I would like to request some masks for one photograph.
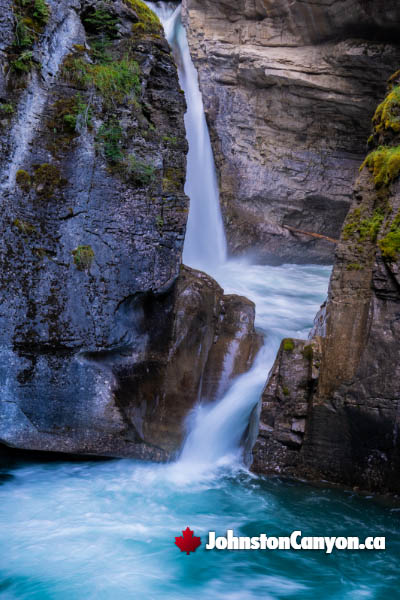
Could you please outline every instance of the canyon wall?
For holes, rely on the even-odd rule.
[[[378,99],[383,95],[387,78],[396,69],[400,59],[398,32],[400,24],[400,6],[396,0],[379,3],[368,0],[326,0],[316,3],[309,0],[183,0],[183,15],[193,59],[197,68],[220,181],[222,209],[230,252],[236,255],[249,252],[260,262],[275,263],[288,261],[332,263],[335,244],[327,238],[337,239],[351,201],[354,177],[364,154],[370,119]],[[322,238],[303,234],[301,231],[326,236]]]
[[[202,393],[202,385],[217,392],[213,382],[246,370],[260,342],[253,328],[254,306],[245,299],[224,295],[221,289],[210,277],[180,266],[189,201],[184,192],[187,147],[183,117],[186,104],[178,82],[176,67],[158,20],[141,1],[129,0],[107,3],[88,0],[37,2],[2,0],[0,94],[0,178],[2,211],[0,219],[1,286],[0,309],[0,442],[20,448],[165,460],[178,450],[183,438],[185,417]],[[235,345],[237,358],[229,373],[224,373],[224,356]]]
[[[388,94],[375,113],[372,134],[369,140],[370,150],[354,188],[352,206],[344,225],[331,278],[327,302],[317,316],[310,341],[284,339],[263,394],[259,433],[254,450],[253,470],[326,480],[379,492],[400,492],[400,445],[399,438],[400,416],[400,328],[399,323],[400,311],[400,79],[398,71],[390,80]]]

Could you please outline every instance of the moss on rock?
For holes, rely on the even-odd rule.
[[[400,86],[395,86],[389,93],[381,104],[377,108],[373,118],[374,130],[377,134],[384,130],[391,130],[396,133],[400,132]]]
[[[28,192],[31,186],[31,177],[27,171],[22,169],[19,169],[16,174],[16,182],[18,186],[26,192]]]
[[[400,174],[400,146],[393,147],[381,146],[368,155],[360,168],[360,172],[366,166],[373,175],[375,186],[377,189],[389,187],[397,178]]]
[[[129,96],[135,97],[139,94],[141,89],[140,76],[140,68],[137,62],[127,55],[119,60],[113,60],[107,63],[93,64],[89,63],[84,57],[71,55],[65,59],[63,66],[63,73],[66,78],[84,89],[95,88],[105,101],[107,105],[111,105],[116,102],[121,103]]]
[[[13,225],[22,233],[27,235],[31,235],[35,233],[37,231],[35,227],[30,223],[17,218],[13,221]]]
[[[343,239],[347,240],[357,234],[359,241],[364,241],[368,240],[375,242],[376,240],[385,216],[385,212],[382,207],[378,207],[374,211],[371,217],[366,217],[362,218],[364,214],[360,208],[357,208],[350,213],[343,229]]]
[[[293,351],[295,346],[294,343],[293,339],[289,338],[285,338],[282,343],[283,343],[283,350],[287,352],[291,352]]]
[[[79,245],[76,249],[72,251],[73,259],[74,259],[74,263],[79,270],[84,271],[89,269],[93,261],[95,255],[93,250],[91,246],[87,245]]]
[[[44,163],[36,168],[34,176],[35,188],[38,195],[46,198],[50,198],[56,189],[62,184],[62,180],[59,168],[51,163]]]
[[[124,3],[134,11],[139,21],[133,25],[132,29],[134,33],[154,34],[157,35],[161,34],[163,30],[161,22],[157,16],[145,3],[140,0],[124,0]]]

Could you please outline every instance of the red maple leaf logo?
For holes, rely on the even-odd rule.
[[[183,536],[175,537],[175,544],[180,548],[181,552],[186,552],[187,555],[195,551],[197,547],[201,546],[201,541],[200,537],[193,536],[194,532],[187,526],[186,530],[182,531]]]

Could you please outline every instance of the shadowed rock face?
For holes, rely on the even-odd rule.
[[[185,101],[179,87],[176,68],[158,22],[133,0],[117,1],[106,5],[98,1],[49,2],[49,14],[40,21],[21,3],[5,3],[1,22],[0,119],[0,182],[2,193],[2,210],[0,220],[1,285],[0,310],[0,442],[22,448],[145,458],[163,460],[176,450],[182,438],[184,417],[197,400],[209,351],[218,332],[228,337],[232,334],[223,325],[224,304],[237,308],[214,282],[201,274],[180,270],[189,201],[183,191],[187,149],[183,119]],[[202,358],[198,357],[198,344],[186,348],[191,385],[183,383],[188,376],[174,360],[192,322],[201,318],[194,312],[185,321],[185,298],[198,305],[203,321],[195,340],[203,345]],[[243,301],[243,310],[248,316],[248,335],[252,335],[253,308]],[[240,368],[250,360],[251,350],[246,346]],[[25,23],[35,32],[26,40]]]
[[[198,70],[221,186],[221,200],[230,253],[239,254],[251,251],[262,262],[332,262],[335,243],[298,233],[294,229],[337,238],[350,204],[354,177],[364,154],[370,119],[377,101],[383,95],[386,79],[398,66],[400,55],[397,33],[400,21],[400,7],[395,1],[380,3],[364,0],[314,2],[295,0],[245,0],[234,2],[219,0],[184,0],[184,17],[193,58]]]
[[[397,155],[397,165],[383,185],[379,183],[379,173],[384,163],[376,163],[375,177],[364,167],[355,187],[352,206],[345,223],[332,274],[327,302],[317,317],[309,346],[313,351],[306,362],[301,356],[306,342],[295,341],[291,352],[280,351],[263,395],[259,436],[255,445],[253,469],[258,472],[277,472],[311,478],[319,478],[381,492],[400,492],[400,454],[399,431],[400,388],[399,384],[400,346],[399,312],[400,300],[399,261],[400,241],[400,184],[398,178],[400,168],[399,133],[391,128],[390,118],[383,123],[376,119],[372,145],[379,146],[375,156],[386,149]],[[304,430],[295,447],[281,432],[290,429],[297,416],[299,405],[303,406]],[[394,124],[400,113],[400,104],[394,104],[391,110]],[[281,393],[284,384],[288,394]],[[397,78],[391,86],[400,84]]]

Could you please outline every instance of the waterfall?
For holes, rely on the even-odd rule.
[[[324,298],[329,269],[317,267],[302,267],[287,265],[280,267],[253,265],[244,260],[226,259],[226,244],[220,209],[216,172],[197,74],[191,58],[185,29],[181,21],[181,7],[174,2],[147,2],[148,6],[157,14],[161,21],[177,62],[180,82],[185,94],[188,108],[185,117],[186,132],[189,145],[187,176],[185,190],[191,202],[183,256],[184,263],[205,271],[216,279],[228,294],[237,294],[248,297],[256,303],[256,326],[265,337],[265,343],[258,355],[252,368],[246,373],[236,378],[224,396],[213,403],[198,405],[188,419],[188,435],[181,452],[179,461],[173,466],[174,472],[185,480],[207,474],[215,466],[242,465],[243,457],[242,442],[252,411],[259,401],[268,373],[283,337],[306,337],[312,324],[312,318]]]
[[[197,72],[192,61],[185,30],[181,21],[181,7],[175,3],[147,2],[148,6],[157,14],[163,25],[167,39],[173,51],[178,67],[179,80],[187,101],[187,111],[185,115],[185,123],[189,149],[187,160],[187,174],[185,190],[190,199],[190,207],[182,261],[187,265],[205,271],[210,272],[226,260],[226,243],[220,207],[218,183],[210,138],[206,121],[201,93],[199,88]]]
[[[163,25],[166,37],[173,51],[178,68],[179,81],[185,93],[187,108],[185,119],[186,134],[189,146],[185,190],[191,201],[183,255],[184,263],[213,275],[229,293],[238,292],[249,297],[251,282],[243,283],[243,276],[248,267],[242,263],[227,261],[225,236],[220,208],[218,185],[214,160],[198,79],[198,75],[191,58],[186,32],[181,20],[181,4],[162,2],[145,2],[159,17]],[[259,400],[263,385],[268,371],[266,365],[271,364],[278,343],[263,348],[251,370],[237,379],[222,398],[211,404],[199,404],[188,418],[188,435],[177,466],[188,477],[193,469],[197,474],[207,471],[213,465],[224,464],[241,461],[240,443],[252,410]]]

